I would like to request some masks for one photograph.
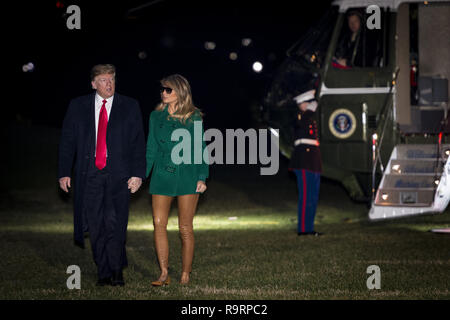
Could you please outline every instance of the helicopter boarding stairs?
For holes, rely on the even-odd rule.
[[[445,211],[450,199],[450,144],[436,145],[438,144],[400,144],[394,147],[390,159],[384,172],[369,213],[369,219],[374,220],[407,216],[428,213],[439,213]]]

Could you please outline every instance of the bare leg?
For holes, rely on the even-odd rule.
[[[169,212],[173,197],[169,196],[161,195],[152,195],[153,220],[154,228],[154,238],[157,255],[161,271],[161,274],[158,281],[165,281],[168,276],[168,270],[169,248],[167,233],[167,228]]]
[[[182,273],[180,283],[185,284],[189,283],[189,278],[192,268],[192,264],[194,252],[194,243],[193,224],[193,220],[195,213],[199,196],[199,194],[191,194],[187,195],[178,196],[179,224],[179,228],[180,236],[182,243]]]

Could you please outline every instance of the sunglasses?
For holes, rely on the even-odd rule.
[[[162,92],[166,91],[166,93],[170,95],[171,94],[173,89],[168,87],[161,87],[160,89],[160,93],[164,93]]]

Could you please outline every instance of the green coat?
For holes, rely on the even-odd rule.
[[[184,124],[179,120],[172,118],[168,119],[169,114],[167,104],[162,111],[155,110],[150,114],[149,123],[149,131],[147,143],[146,160],[147,160],[146,175],[148,177],[153,168],[151,177],[149,193],[162,195],[173,196],[188,194],[195,194],[198,180],[205,181],[209,174],[209,165],[202,159],[201,164],[194,164],[194,138],[201,139],[202,150],[202,154],[206,147],[203,137],[203,125],[200,115],[196,113]],[[184,128],[188,130],[191,136],[191,164],[184,163],[176,164],[172,161],[171,157],[172,149],[181,141],[171,141],[171,136],[173,131],[179,128]],[[201,125],[201,136],[194,137],[194,121],[200,121]],[[180,155],[184,154],[181,151]]]

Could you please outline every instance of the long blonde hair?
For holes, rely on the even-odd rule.
[[[203,116],[203,115],[198,108],[194,106],[191,92],[191,88],[187,79],[182,76],[178,74],[174,74],[166,77],[160,80],[161,86],[168,87],[175,91],[177,96],[176,111],[172,114],[168,116],[174,118],[184,123],[195,113],[198,113],[199,116]],[[161,112],[167,104],[161,101],[155,109]]]

